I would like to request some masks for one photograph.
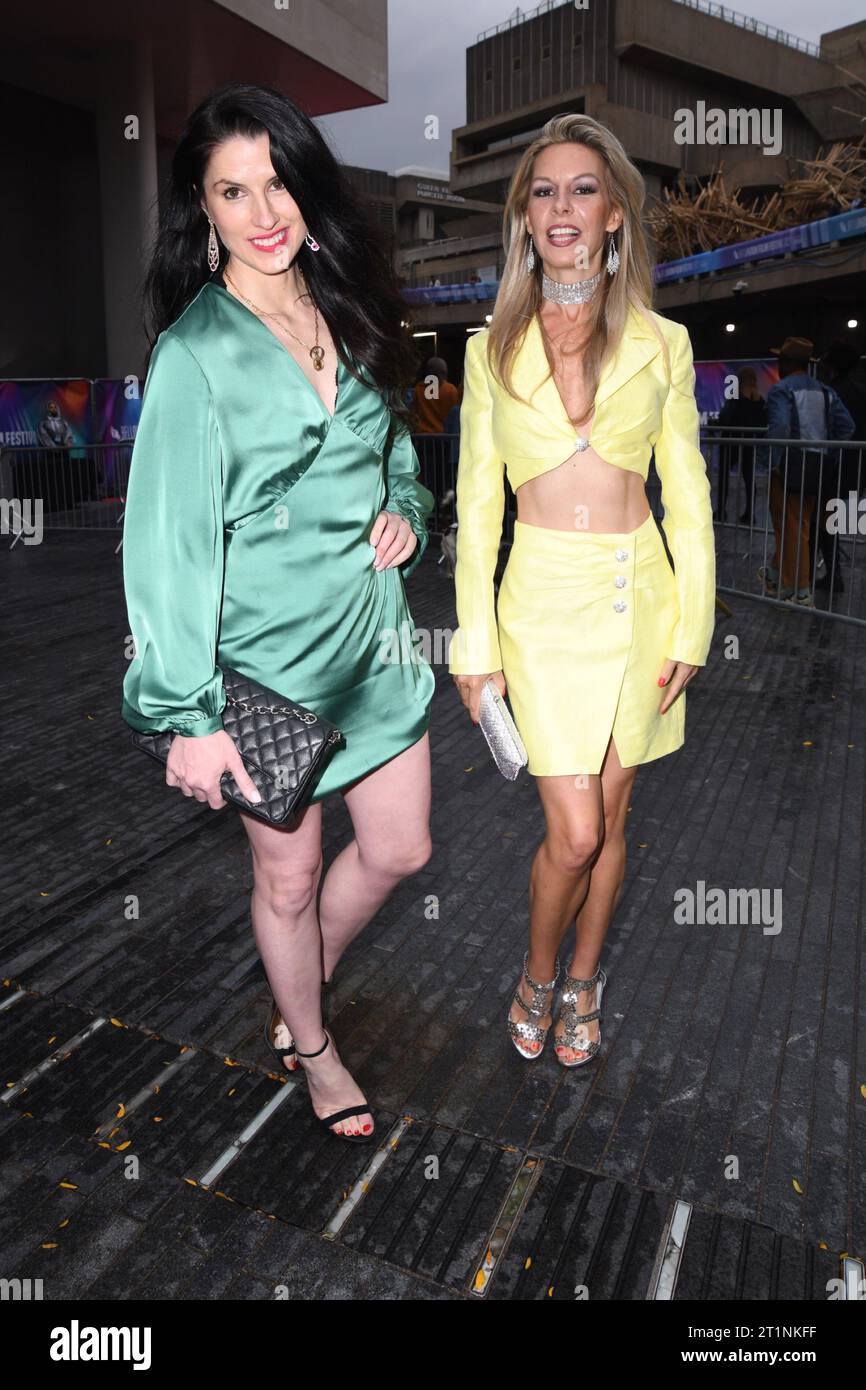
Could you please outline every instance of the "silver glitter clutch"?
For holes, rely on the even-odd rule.
[[[480,704],[480,727],[500,771],[510,780],[515,780],[521,768],[527,764],[528,757],[515,723],[499,690],[492,678],[488,678],[482,689]]]

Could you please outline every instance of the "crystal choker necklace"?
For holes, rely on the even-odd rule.
[[[602,278],[602,270],[597,274],[585,280],[574,283],[563,283],[552,279],[544,272],[542,278],[542,293],[545,298],[559,304],[568,304],[583,303],[592,298]]]

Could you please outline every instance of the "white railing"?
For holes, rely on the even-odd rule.
[[[675,0],[675,2],[697,10],[760,36],[815,57],[820,57],[820,46],[740,12],[709,0]],[[514,28],[545,13],[552,11],[574,0],[546,0],[531,10],[523,11],[518,7],[509,19],[478,34],[478,42]]]
[[[558,8],[567,3],[573,3],[573,0],[545,0],[530,11],[522,11],[518,5],[515,12],[509,19],[478,34],[477,42],[507,31],[543,14]]]
[[[713,3],[713,0],[675,0],[675,2],[697,10],[736,26],[814,57],[820,57],[820,46],[749,16],[720,4]]]

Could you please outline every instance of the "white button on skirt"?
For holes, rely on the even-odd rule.
[[[611,734],[622,766],[628,767],[654,760],[679,748],[684,743],[686,690],[663,716],[657,711],[666,691],[657,683],[664,661],[672,655],[672,639],[679,615],[675,578],[652,514],[631,533],[598,533],[582,530],[564,531],[515,522],[513,543],[498,596],[497,616],[507,697],[528,755],[528,770],[533,776],[593,774],[600,772]]]

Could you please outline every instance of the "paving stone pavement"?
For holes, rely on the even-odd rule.
[[[119,712],[126,628],[116,536],[47,532],[42,545],[2,550],[5,788],[0,814],[4,867],[0,922],[0,1048],[4,1081],[0,1111],[0,1277],[42,1278],[46,1299],[502,1299],[647,1298],[675,1203],[691,1213],[675,1298],[824,1299],[842,1253],[866,1253],[866,1040],[861,939],[866,684],[861,678],[865,629],[737,597],[719,622],[709,663],[689,688],[686,747],[639,770],[629,815],[626,882],[601,959],[608,973],[601,1055],[589,1066],[565,1073],[550,1052],[527,1065],[509,1044],[504,1021],[526,943],[528,872],[544,826],[532,778],[502,779],[439,662],[433,709],[433,858],[399,888],[337,966],[329,1011],[341,1054],[370,1099],[383,1143],[372,1175],[374,1149],[334,1141],[313,1122],[304,1080],[274,1073],[261,1034],[269,991],[249,927],[250,857],[238,816],[214,812],[164,787],[159,768],[133,748]],[[759,922],[682,924],[674,919],[677,891],[721,888],[782,890],[782,930],[768,933]],[[407,586],[415,625],[431,631],[454,628],[453,591],[434,542]],[[325,803],[325,865],[352,836],[343,801]]]

